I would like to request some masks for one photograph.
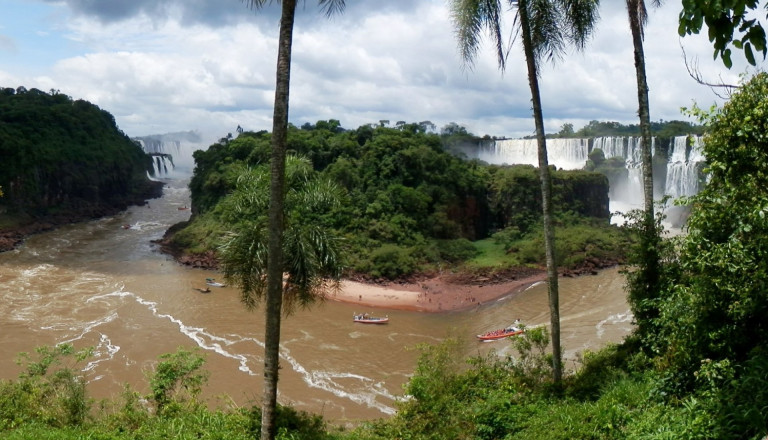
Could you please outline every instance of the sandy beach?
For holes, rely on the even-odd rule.
[[[517,293],[534,284],[545,280],[546,274],[542,272],[525,277],[503,282],[475,283],[469,284],[453,283],[439,276],[417,282],[403,283],[370,284],[346,280],[342,282],[340,291],[331,295],[326,299],[379,308],[432,312],[443,312],[467,309]]]

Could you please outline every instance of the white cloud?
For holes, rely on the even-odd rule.
[[[132,136],[197,129],[212,139],[222,137],[239,125],[251,130],[271,129],[277,30],[274,11],[265,11],[265,16],[205,0],[184,4],[168,0],[161,6],[139,1],[134,9],[106,8],[90,11],[88,2],[79,2],[68,18],[57,5],[56,23],[49,24],[81,50],[81,54],[58,59],[55,51],[48,52],[55,62],[30,74],[24,69],[4,71],[0,61],[0,85],[59,89],[75,98],[88,99],[114,115],[121,128]],[[346,129],[381,120],[416,122],[430,119],[439,127],[455,121],[476,134],[516,136],[532,135],[531,105],[524,60],[518,47],[512,49],[506,72],[500,74],[490,44],[482,48],[472,69],[462,69],[445,1],[367,3],[370,8],[350,4],[345,14],[328,20],[309,2],[301,11],[294,33],[290,116],[295,124],[338,118]],[[591,120],[613,120],[625,123],[636,123],[637,96],[630,34],[623,2],[604,2],[596,35],[583,54],[570,54],[555,65],[542,65],[541,84],[547,130],[556,131],[568,121],[578,128]],[[646,57],[653,119],[683,119],[678,110],[695,100],[707,106],[716,99],[711,92],[690,79],[685,69],[678,37],[675,5],[651,13],[646,35]],[[729,72],[711,60],[712,49],[705,37],[682,39],[689,56],[699,56],[703,74],[713,81],[725,71],[724,81],[735,82],[742,66]],[[149,9],[163,11],[161,18],[148,16]],[[14,41],[22,36],[6,35],[2,39]]]

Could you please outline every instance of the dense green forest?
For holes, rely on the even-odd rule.
[[[125,209],[128,204],[137,203],[159,194],[159,184],[149,181],[147,174],[153,170],[151,159],[143,150],[118,128],[111,114],[84,100],[77,100],[53,90],[49,93],[34,89],[16,88],[0,88],[0,155],[4,159],[0,168],[0,187],[5,195],[0,199],[0,213],[5,216],[3,225],[16,226],[35,219],[53,219],[57,217],[79,219],[99,216]]]
[[[302,213],[305,221],[331,229],[344,241],[348,258],[346,265],[351,273],[376,278],[399,278],[470,260],[478,253],[476,241],[493,240],[508,249],[519,248],[519,252],[510,253],[509,265],[539,265],[544,255],[533,245],[524,246],[516,241],[539,242],[541,203],[537,170],[530,166],[491,166],[476,160],[465,160],[447,151],[454,142],[466,140],[465,133],[438,134],[427,132],[422,124],[401,124],[395,127],[366,125],[354,130],[343,130],[338,121],[330,120],[289,128],[288,144],[292,157],[302,158],[312,165],[305,179],[317,182],[329,182],[340,190],[342,201],[326,212]],[[224,202],[246,169],[266,168],[269,157],[270,133],[241,132],[235,139],[224,138],[204,151],[194,152],[196,166],[190,184],[193,213],[190,223],[175,228],[172,239],[175,246],[194,254],[215,253],[226,231],[236,227],[224,220],[228,211]],[[572,244],[572,249],[563,248],[562,262],[576,267],[585,257],[618,261],[623,254],[619,231],[609,224],[608,181],[604,175],[593,172],[556,170],[553,174],[558,216],[563,227],[588,226],[611,236],[604,240],[587,236]],[[571,254],[582,255],[581,261],[570,260]]]

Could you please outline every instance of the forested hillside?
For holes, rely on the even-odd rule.
[[[41,220],[56,222],[101,216],[125,208],[128,204],[140,202],[159,193],[159,184],[149,181],[147,171],[152,169],[151,159],[118,128],[111,114],[84,100],[77,100],[55,91],[48,93],[36,89],[14,88],[0,88],[0,155],[2,162],[0,169],[0,186],[4,193],[0,201],[1,229]]]

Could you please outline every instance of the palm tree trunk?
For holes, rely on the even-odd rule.
[[[292,37],[296,4],[296,0],[283,0],[279,34],[275,97],[273,117],[271,165],[270,203],[268,217],[269,231],[267,273],[267,287],[265,312],[266,318],[265,333],[264,378],[264,393],[262,405],[262,417],[261,440],[274,440],[277,431],[276,420],[277,390],[279,365],[279,350],[282,307],[283,279],[282,249],[284,222],[285,162],[288,121],[290,74]]]
[[[634,50],[634,59],[636,71],[640,126],[642,143],[642,163],[644,198],[644,206],[646,221],[653,222],[653,185],[652,162],[652,139],[650,129],[649,100],[644,58],[642,26],[641,19],[638,15],[638,8],[633,6],[628,8],[630,25],[632,34]]]
[[[636,71],[640,126],[642,143],[642,163],[644,198],[644,210],[640,248],[641,265],[639,269],[641,273],[640,278],[642,286],[640,294],[643,298],[637,298],[634,302],[636,306],[634,311],[640,334],[648,332],[647,324],[657,313],[649,308],[644,300],[653,298],[658,290],[660,281],[660,267],[658,246],[660,238],[655,226],[654,213],[653,188],[652,140],[650,129],[650,118],[648,88],[645,67],[643,44],[643,21],[640,15],[644,9],[644,5],[640,4],[641,0],[627,0],[627,6],[634,49],[634,58]]]
[[[531,93],[538,148],[538,157],[541,186],[547,273],[549,299],[551,322],[551,333],[553,353],[553,378],[555,383],[559,384],[562,378],[559,305],[558,277],[555,257],[551,175],[548,163],[547,151],[542,108],[541,104],[536,61],[536,55],[534,51],[527,8],[528,0],[519,0],[518,7],[524,50],[528,72],[528,76]]]

